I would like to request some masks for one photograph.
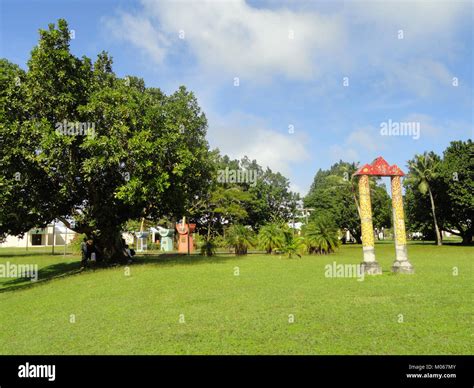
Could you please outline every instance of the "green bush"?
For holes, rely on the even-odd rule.
[[[218,236],[213,237],[213,239],[212,239],[217,249],[218,248],[228,248],[228,245],[226,239],[222,236],[220,235],[216,235]]]
[[[148,250],[158,250],[160,249],[160,245],[159,241],[155,242],[152,242],[148,244]]]
[[[336,251],[334,250],[340,245],[340,241],[338,237],[338,229],[332,221],[327,217],[319,217],[304,227],[304,239],[309,253],[326,254]]]
[[[74,255],[75,254],[81,254],[81,243],[86,236],[85,234],[76,234],[69,244],[68,243],[68,247],[70,247]]]
[[[227,246],[235,249],[235,255],[246,255],[249,247],[255,246],[254,236],[254,232],[249,228],[243,225],[236,224],[229,227],[226,234]]]
[[[293,231],[289,228],[284,230],[284,235],[285,237],[283,246],[281,248],[282,252],[288,255],[288,258],[292,258],[293,254],[299,257],[301,257],[302,252],[303,254],[306,249],[305,242],[303,238],[299,236],[295,236]]]
[[[265,250],[267,253],[271,253],[283,247],[285,243],[285,238],[284,229],[281,224],[273,223],[262,226],[258,234],[258,244],[260,248]]]
[[[206,256],[214,256],[216,253],[216,245],[213,239],[212,238],[208,240],[206,239],[205,239],[201,246],[200,251],[201,255]]]

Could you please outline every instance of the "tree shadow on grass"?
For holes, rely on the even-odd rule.
[[[44,267],[38,270],[38,281],[32,281],[27,278],[14,278],[11,280],[1,283],[0,284],[0,293],[22,289],[32,287],[37,284],[40,284],[51,280],[60,278],[76,274],[81,272],[80,267],[80,262],[79,261],[75,262],[64,262],[51,265]]]
[[[474,246],[474,244],[463,244],[459,241],[443,241],[442,247],[443,246],[466,247],[473,246]],[[432,241],[410,241],[408,245],[408,247],[411,245],[417,245],[428,246],[437,247],[436,243]]]
[[[0,250],[0,258],[5,257],[11,258],[35,256],[62,256],[65,254],[62,252],[56,252],[53,254],[49,251],[24,251],[19,253],[10,251],[2,252],[2,250]],[[71,256],[74,254],[70,252],[69,252],[65,255],[67,256]]]
[[[185,265],[196,265],[208,263],[222,263],[231,259],[242,258],[246,256],[236,256],[232,255],[208,257],[197,255],[168,254],[152,255],[136,256],[131,264],[121,264],[107,265],[99,262],[92,265],[86,270],[81,270],[80,265],[80,261],[59,263],[44,267],[38,270],[38,281],[32,281],[26,278],[15,278],[6,282],[0,283],[0,293],[9,292],[28,288],[56,279],[63,278],[82,273],[92,272],[97,270],[115,268],[130,265],[147,265],[162,266]]]
[[[232,259],[243,258],[247,256],[236,256],[233,254],[219,254],[219,255],[210,257],[198,255],[172,254],[165,254],[150,256],[147,255],[135,257],[133,264],[144,265],[144,264],[165,265],[194,265],[210,263],[222,263]]]

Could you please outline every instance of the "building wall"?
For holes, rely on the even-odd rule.
[[[53,227],[49,225],[46,229],[47,234],[40,234],[41,238],[41,245],[33,245],[32,242],[34,233],[36,229],[31,230],[21,238],[14,236],[8,235],[3,243],[0,243],[0,248],[5,247],[30,247],[53,246]],[[68,228],[67,233],[61,233],[56,230],[55,236],[55,246],[64,246],[65,239],[68,245],[73,239],[76,233]]]

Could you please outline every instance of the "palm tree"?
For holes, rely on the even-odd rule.
[[[233,224],[228,230],[226,235],[226,239],[229,246],[234,248],[236,255],[243,255],[247,254],[248,248],[255,245],[254,240],[253,231],[249,228],[243,225],[237,224]]]
[[[289,233],[285,233],[285,239],[284,243],[281,248],[281,251],[286,254],[288,254],[288,258],[292,258],[292,255],[296,255],[301,258],[301,254],[306,248],[303,237],[296,236],[290,231]]]
[[[207,257],[213,256],[216,254],[216,250],[217,246],[213,238],[205,238],[200,251],[202,256],[209,256]]]
[[[261,248],[266,250],[267,253],[271,253],[276,249],[281,249],[285,242],[285,237],[282,229],[280,225],[276,223],[271,223],[263,226],[260,230],[258,236],[258,243]]]
[[[439,175],[438,170],[439,172],[440,161],[436,154],[424,152],[424,155],[416,154],[414,160],[408,161],[409,171],[407,179],[407,183],[417,187],[421,194],[424,195],[429,194],[431,204],[431,208],[434,224],[437,242],[437,245],[442,245],[442,239],[437,220],[436,213],[436,209],[430,183],[434,181]]]
[[[338,228],[327,218],[321,217],[311,222],[305,227],[304,234],[309,253],[326,254],[334,252],[340,243],[338,236]]]

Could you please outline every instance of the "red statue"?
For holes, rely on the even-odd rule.
[[[176,224],[176,229],[179,233],[178,240],[178,253],[191,254],[194,250],[193,239],[192,234],[195,230],[196,224],[186,224],[186,220],[184,216],[182,222]]]

